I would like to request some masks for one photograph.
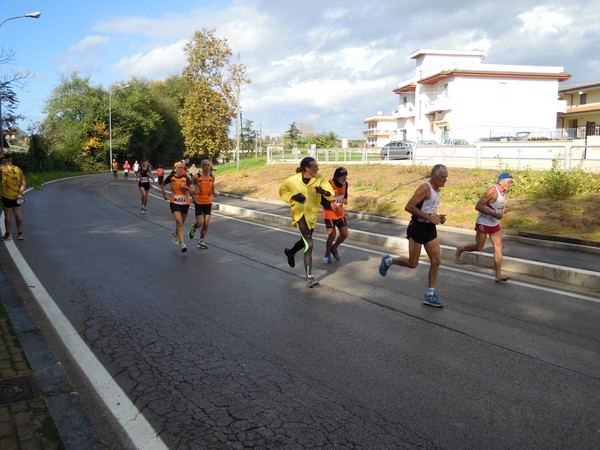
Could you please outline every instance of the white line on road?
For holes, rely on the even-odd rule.
[[[133,404],[92,352],[56,304],[37,278],[23,257],[13,241],[5,241],[6,246],[14,262],[38,303],[66,347],[101,399],[116,419],[137,449],[152,450],[159,450],[168,448],[140,412]]]

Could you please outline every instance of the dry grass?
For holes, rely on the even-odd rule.
[[[504,233],[516,234],[520,231],[600,242],[600,193],[590,193],[562,200],[553,200],[545,198],[535,198],[530,194],[513,195],[509,193],[507,199],[509,210],[503,220]],[[349,173],[349,209],[407,220],[409,216],[404,210],[404,206],[418,185],[429,178],[430,167],[373,164],[347,166]],[[461,228],[472,229],[476,218],[475,204],[487,186],[494,182],[499,170],[450,168],[447,185],[442,189],[442,200],[439,212],[448,216],[446,225]],[[278,190],[282,181],[295,172],[296,164],[273,164],[260,167],[221,174],[216,177],[218,190],[268,199],[279,199]],[[336,166],[321,164],[320,174],[330,178]],[[520,172],[512,171],[515,183],[519,183]]]

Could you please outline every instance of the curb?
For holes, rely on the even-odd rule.
[[[600,290],[600,273],[558,265],[505,256],[503,260],[503,270],[510,272],[524,274],[542,279],[564,283],[596,290]],[[389,236],[357,230],[352,230],[347,240],[399,250],[408,251],[407,240],[399,237]],[[253,218],[265,222],[286,225],[290,225],[290,217],[263,212],[220,203],[214,203],[215,209],[240,216]],[[482,252],[471,252],[463,254],[463,262],[482,267],[493,267],[493,255]],[[454,263],[455,247],[441,245],[442,260]],[[507,240],[513,240],[543,246],[542,241],[529,238],[522,238],[506,235]],[[561,243],[561,247],[577,250],[582,245]],[[321,234],[326,234],[325,225],[318,223],[315,231]],[[409,222],[383,218],[388,223],[406,224]],[[595,247],[585,247],[586,251],[593,253],[600,249]],[[370,219],[368,215],[361,214],[354,216],[364,219]],[[271,200],[270,204],[287,205],[286,203]],[[243,200],[260,201],[256,199],[234,196]],[[439,227],[454,232],[458,229],[447,227]],[[459,229],[465,233],[475,235],[472,231]],[[556,246],[556,243],[548,242],[546,246]],[[349,218],[352,213],[348,213]]]

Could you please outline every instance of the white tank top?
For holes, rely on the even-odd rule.
[[[430,192],[430,196],[423,201],[420,207],[421,211],[427,214],[436,214],[439,205],[441,196],[440,192],[435,190],[429,181],[424,184],[427,184],[429,188]],[[414,216],[412,218],[420,222],[429,222],[421,217]]]
[[[505,197],[502,193],[498,186],[494,184],[493,186],[497,189],[497,199],[493,202],[489,203],[489,201],[486,206],[492,209],[497,213],[501,213],[503,211],[505,203]],[[495,226],[500,224],[500,220],[492,216],[479,212],[477,217],[476,224],[488,226]]]

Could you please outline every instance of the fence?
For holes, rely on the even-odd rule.
[[[563,169],[581,168],[591,172],[600,173],[600,145],[588,145],[574,141],[525,141],[521,142],[480,142],[473,145],[458,146],[444,145],[418,145],[414,147],[412,158],[408,160],[397,160],[391,161],[381,156],[381,148],[349,149],[334,148],[330,149],[268,149],[266,160],[270,163],[280,162],[297,163],[306,156],[311,156],[321,163],[372,164],[432,165],[441,163],[450,167],[497,168],[511,168],[517,170],[527,169],[546,170],[551,168],[556,160]]]

